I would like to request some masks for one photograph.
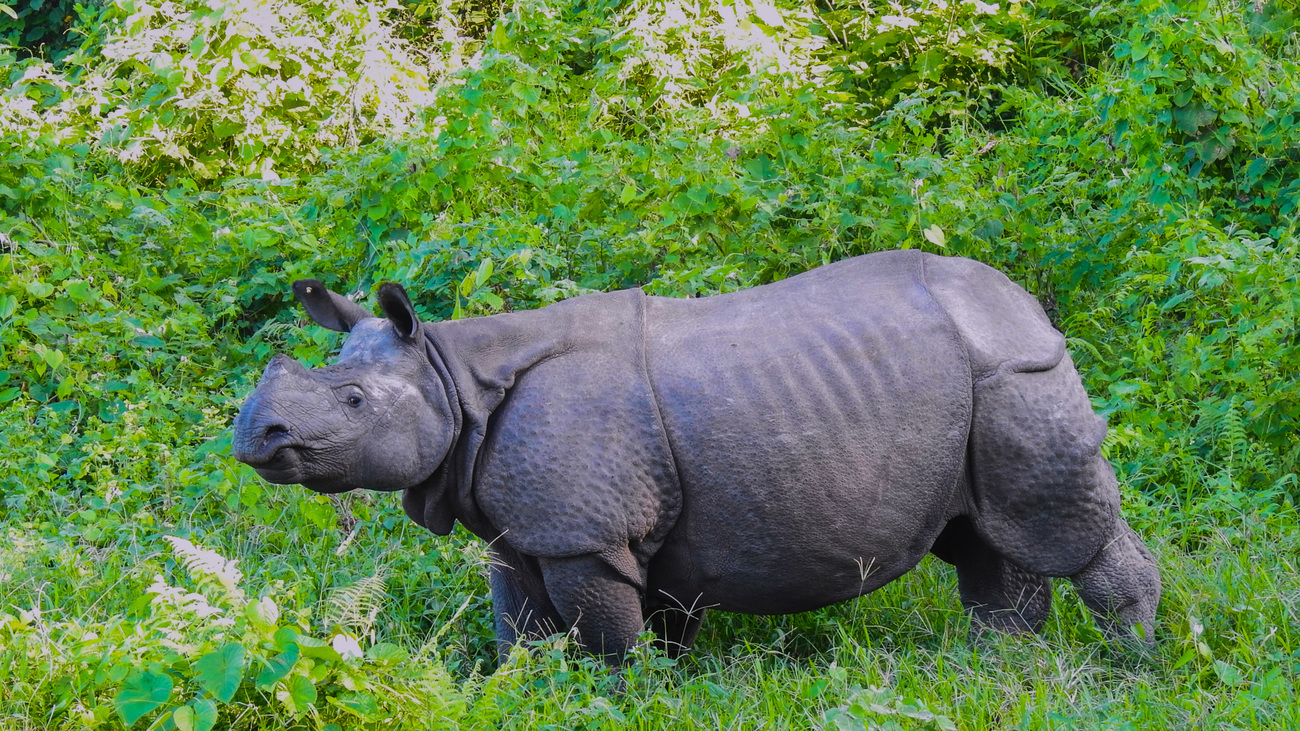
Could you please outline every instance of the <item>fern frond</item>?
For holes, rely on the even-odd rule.
[[[388,595],[384,568],[380,567],[375,574],[361,579],[349,585],[332,590],[327,600],[322,618],[326,631],[337,626],[353,630],[360,636],[369,635]]]
[[[215,551],[198,546],[186,539],[175,536],[164,536],[186,570],[197,579],[215,579],[220,585],[229,599],[237,605],[243,605],[245,595],[238,585],[244,577],[237,567],[238,561],[226,559]]]
[[[1229,404],[1220,421],[1220,441],[1227,453],[1227,464],[1234,472],[1239,471],[1244,465],[1250,449],[1250,444],[1242,415],[1235,397]]]
[[[1098,347],[1088,340],[1076,337],[1067,337],[1067,348],[1076,353],[1082,351],[1086,351],[1094,358],[1096,362],[1104,364],[1110,362],[1107,358],[1103,356]]]

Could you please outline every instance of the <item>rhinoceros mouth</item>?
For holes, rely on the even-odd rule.
[[[286,484],[298,482],[295,478],[301,470],[301,456],[298,452],[299,443],[288,430],[269,432],[257,445],[237,444],[234,456],[240,461],[252,467],[267,481],[279,484]]]
[[[301,457],[298,451],[293,445],[282,444],[269,451],[263,460],[255,462],[246,460],[264,480],[275,484],[294,484],[302,482]]]

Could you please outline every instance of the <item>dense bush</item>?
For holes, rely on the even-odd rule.
[[[5,35],[18,46],[0,50],[0,267],[0,487],[5,535],[0,561],[0,727],[317,727],[439,722],[476,726],[653,727],[684,723],[926,727],[1293,725],[1300,644],[1296,635],[1297,465],[1300,460],[1300,255],[1295,224],[1300,193],[1300,35],[1294,10],[1280,2],[919,2],[855,5],[752,2],[414,3],[391,7],[348,0],[125,0],[83,8],[70,22],[80,46],[48,54],[44,30]],[[1126,511],[1159,552],[1167,581],[1159,650],[1136,668],[1107,656],[1066,588],[1044,639],[968,643],[949,573],[929,564],[899,584],[853,604],[784,619],[712,616],[695,659],[676,664],[650,654],[616,678],[565,653],[563,637],[513,656],[494,673],[482,548],[461,534],[438,541],[417,530],[385,496],[320,497],[266,485],[227,457],[229,418],[272,352],[323,363],[339,338],[303,321],[286,284],[308,274],[363,297],[381,280],[403,281],[428,318],[460,317],[534,307],[589,291],[635,286],[669,296],[707,295],[771,281],[847,256],[901,246],[971,256],[998,266],[1037,295],[1061,330],[1111,431],[1104,446],[1124,484]]]

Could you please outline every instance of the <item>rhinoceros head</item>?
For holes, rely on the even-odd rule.
[[[335,364],[310,370],[287,356],[278,354],[268,366],[234,422],[234,457],[254,468],[264,479],[277,484],[299,483],[319,493],[335,493],[360,488],[388,491],[410,488],[428,479],[444,459],[454,439],[455,426],[447,390],[430,361],[420,323],[404,290],[397,284],[382,284],[378,298],[385,317],[379,318],[315,280],[299,280],[292,285],[295,293],[317,324],[350,334]]]

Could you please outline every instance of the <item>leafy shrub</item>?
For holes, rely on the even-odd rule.
[[[967,111],[966,107],[980,101],[977,90],[991,83],[1021,76],[1068,77],[1061,59],[1051,57],[1061,44],[1052,36],[1063,28],[1036,4],[1013,1],[987,3],[980,0],[922,0],[918,2],[865,3],[828,2],[819,17],[829,39],[824,58],[831,67],[827,82],[852,95],[867,116],[887,108],[900,98],[927,89],[974,92],[940,99],[966,99],[945,110],[953,114]]]
[[[305,168],[318,160],[320,147],[353,145],[409,125],[429,96],[424,71],[383,22],[383,6],[363,0],[322,0],[308,4],[281,0],[170,0],[157,6],[132,0],[115,0],[105,22],[110,29],[102,46],[65,58],[66,73],[77,77],[77,92],[46,100],[52,113],[71,112],[84,116],[85,138],[146,178],[158,178],[184,169],[202,181],[229,173],[268,177]]]
[[[17,3],[15,8],[6,7],[0,13],[0,42],[17,48],[27,55],[44,57],[49,60],[57,60],[63,55],[80,45],[80,41],[72,31],[77,25],[75,21],[79,13],[90,12],[103,4],[100,0],[89,0],[83,5],[73,0],[26,0]]]

